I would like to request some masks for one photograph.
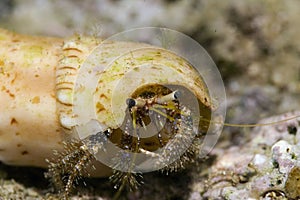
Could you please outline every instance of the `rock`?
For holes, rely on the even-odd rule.
[[[217,158],[211,167],[208,176],[209,180],[202,179],[202,184],[206,184],[206,189],[198,192],[202,193],[202,198],[215,199],[270,199],[271,196],[281,198],[295,198],[299,197],[300,179],[300,135],[299,128],[300,117],[288,121],[268,126],[259,127],[252,130],[250,139],[242,141],[236,146],[231,146],[227,149],[220,150],[216,149],[212,152],[217,154]],[[261,121],[261,123],[274,122],[293,116],[300,115],[300,111],[298,111],[267,119]]]

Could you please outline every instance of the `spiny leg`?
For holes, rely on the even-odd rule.
[[[132,191],[137,190],[144,182],[142,181],[143,177],[141,173],[124,172],[116,170],[114,170],[113,175],[109,178],[111,182],[115,184],[114,188],[117,189],[118,189],[116,194],[114,196],[113,200],[119,199],[119,198],[125,187],[127,187],[127,190]]]
[[[86,146],[84,145],[83,144],[80,148],[81,154],[77,162],[69,174],[68,180],[66,185],[64,189],[64,198],[66,199],[69,195],[72,189],[74,183],[76,179],[83,176],[86,168],[94,157],[88,150]]]
[[[49,161],[49,167],[48,172],[44,175],[50,179],[52,183],[58,191],[60,195],[61,195],[63,199],[67,199],[71,191],[75,179],[82,175],[85,168],[88,164],[88,162],[92,159],[92,155],[87,151],[83,148],[84,146],[81,142],[77,141],[77,142],[73,141],[64,145],[65,148],[63,152],[58,154],[59,156],[56,161]]]
[[[191,112],[187,107],[182,106],[175,109],[174,108],[174,112],[180,113],[180,115],[173,115],[172,124],[171,130],[177,133],[173,135],[165,146],[160,157],[158,164],[167,165],[160,171],[165,171],[170,172],[177,171],[184,168],[187,163],[191,163],[195,161],[197,155],[199,150],[199,145],[197,136],[193,128],[193,120],[191,116]],[[164,106],[165,108],[170,107],[168,106]]]
[[[64,142],[63,144],[64,146],[64,151],[60,152],[55,151],[54,154],[57,158],[52,160],[51,161],[47,159],[48,164],[48,171],[49,172],[45,173],[45,177],[50,179],[51,182],[55,189],[59,191],[60,193],[64,191],[65,184],[63,178],[64,175],[69,173],[71,168],[78,162],[79,154],[80,154],[78,150],[79,150],[82,143],[78,141],[74,140],[68,143]]]

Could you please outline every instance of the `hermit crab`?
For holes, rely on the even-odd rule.
[[[4,163],[18,165],[27,165],[45,167],[49,164],[49,170],[46,175],[63,194],[67,197],[77,176],[85,175],[85,171],[93,176],[107,176],[112,174],[111,179],[117,187],[122,188],[126,185],[134,189],[139,183],[136,177],[143,173],[158,170],[176,171],[187,163],[205,155],[214,146],[222,128],[222,124],[211,126],[210,121],[223,121],[225,114],[225,109],[220,102],[224,103],[225,99],[224,87],[220,76],[212,60],[200,45],[184,34],[164,28],[143,28],[120,33],[105,40],[81,35],[75,35],[67,39],[38,37],[21,35],[4,30],[0,30],[0,67],[1,104],[0,125],[0,158]]]
[[[48,167],[46,175],[60,192],[63,198],[67,198],[77,177],[88,175],[97,177],[110,176],[110,179],[120,191],[126,186],[133,190],[141,184],[140,178],[143,173],[157,170],[168,171],[176,171],[204,156],[214,147],[224,125],[231,125],[225,123],[225,92],[221,77],[213,61],[199,44],[184,34],[164,28],[140,28],[117,34],[105,40],[90,36],[76,34],[68,39],[26,36],[0,29],[0,160],[6,164]],[[258,125],[245,125],[249,127]]]
[[[75,35],[67,39],[36,37],[19,35],[5,30],[0,30],[0,45],[0,62],[1,109],[0,120],[0,158],[4,163],[17,165],[50,166],[46,175],[66,198],[71,190],[74,181],[77,177],[89,174],[93,176],[109,176],[115,187],[121,190],[126,186],[134,190],[141,182],[139,181],[141,174],[155,170],[175,171],[207,154],[215,144],[225,123],[225,93],[221,77],[212,60],[199,44],[184,34],[164,28],[143,28],[123,32],[104,40],[98,38],[81,35]],[[259,125],[245,125],[249,127]]]

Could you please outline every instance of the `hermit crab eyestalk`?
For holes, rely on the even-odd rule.
[[[127,104],[129,109],[131,109],[131,108],[136,106],[137,107],[142,107],[146,105],[146,100],[142,99],[137,99],[129,98],[126,100],[126,104]]]
[[[115,35],[101,42],[81,65],[78,70],[72,93],[72,111],[64,115],[72,121],[70,127],[72,137],[76,137],[83,141],[97,160],[116,170],[129,172],[146,172],[161,169],[173,164],[188,152],[197,152],[198,157],[205,156],[214,146],[220,134],[225,116],[225,91],[221,77],[213,61],[202,47],[196,42],[184,34],[172,30],[161,28],[142,28],[128,31]],[[220,122],[217,126],[209,121]]]

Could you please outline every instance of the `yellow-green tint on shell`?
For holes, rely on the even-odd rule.
[[[211,108],[211,102],[205,84],[196,70],[187,62],[182,58],[164,49],[151,47],[148,47],[135,50],[121,56],[100,74],[97,88],[94,95],[97,120],[112,128],[118,128],[123,121],[126,108],[126,99],[130,97],[135,90],[143,85],[154,84],[170,84],[183,86],[193,92],[200,101],[209,108]]]

